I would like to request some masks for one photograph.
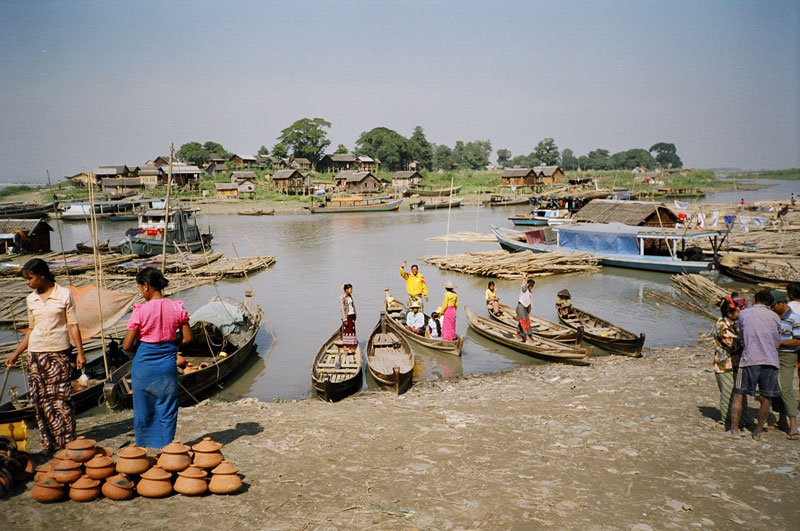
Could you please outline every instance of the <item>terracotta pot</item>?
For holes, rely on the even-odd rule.
[[[146,449],[135,446],[130,446],[123,449],[118,452],[118,459],[116,465],[116,472],[134,475],[141,474],[146,471],[151,467],[151,463],[147,455]]]
[[[170,472],[179,472],[189,467],[192,463],[192,459],[189,455],[190,447],[182,444],[177,440],[162,448],[162,453],[158,461],[159,466]]]
[[[13,474],[6,468],[0,470],[0,492],[2,492],[2,498],[8,492],[12,489],[14,483]]]
[[[65,448],[67,457],[76,462],[82,463],[90,460],[96,454],[96,441],[81,436],[76,439],[68,443]]]
[[[209,367],[211,365],[207,362],[203,362],[199,365],[199,369],[204,369]]]
[[[34,472],[34,464],[32,459],[30,455],[26,453],[18,453],[15,457],[16,462],[21,466],[15,477],[15,481],[26,481]]]
[[[212,476],[208,487],[211,492],[215,494],[230,494],[236,492],[242,488],[242,481],[238,474],[238,469],[233,465],[223,460],[221,464],[212,470]]]
[[[104,479],[114,474],[115,470],[115,465],[112,458],[104,455],[96,455],[91,460],[85,463],[86,475],[93,479],[99,480]]]
[[[31,492],[33,498],[39,502],[46,503],[57,501],[63,499],[64,495],[63,485],[52,478],[46,478],[37,482],[36,482]]]
[[[47,463],[36,468],[36,473],[34,477],[34,482],[40,481],[46,477],[53,478],[53,461]]]
[[[80,502],[87,502],[96,499],[100,493],[100,480],[93,479],[86,475],[82,475],[81,478],[74,482],[70,486],[69,495],[70,499]]]
[[[179,472],[174,487],[175,491],[185,495],[198,495],[203,494],[208,490],[208,485],[206,480],[207,472],[194,466],[191,466],[183,471]]]
[[[55,452],[53,456],[53,461],[70,460],[65,449],[63,449]]]
[[[63,484],[71,483],[78,480],[84,472],[81,464],[70,460],[60,460],[53,466],[53,476],[55,480]]]
[[[5,457],[0,458],[0,472],[4,473],[6,477],[10,480],[11,484],[7,485],[8,489],[15,482],[17,477],[20,473],[21,469],[21,464],[12,458],[3,456]]]
[[[126,500],[132,497],[133,494],[134,484],[125,474],[120,474],[106,478],[106,480],[103,484],[101,489],[104,496],[113,500]]]
[[[173,489],[171,481],[171,474],[158,466],[154,466],[143,474],[136,487],[137,492],[143,496],[153,498],[159,498],[169,495]]]
[[[186,361],[184,357],[180,354],[177,354],[176,363],[177,367],[185,367],[186,365]]]
[[[223,461],[223,456],[220,450],[223,444],[213,441],[209,437],[205,437],[200,443],[195,444],[192,448],[194,452],[193,464],[200,468],[211,469],[219,465]]]
[[[113,457],[114,453],[110,448],[100,447],[102,446],[96,446],[96,455],[104,455],[109,457]]]
[[[4,435],[0,435],[0,455],[9,456],[13,454],[17,451],[17,446],[16,441],[12,438]]]

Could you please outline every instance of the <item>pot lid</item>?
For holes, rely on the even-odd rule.
[[[81,463],[73,461],[69,459],[63,459],[55,463],[53,470],[59,471],[66,470],[73,470],[81,467]]]
[[[145,456],[147,452],[146,449],[136,446],[130,446],[123,449],[118,452],[119,457],[127,459],[133,458],[137,458]]]
[[[62,484],[51,477],[46,477],[34,483],[37,486],[52,488],[63,488],[63,484]]]
[[[184,454],[189,453],[190,447],[179,442],[176,440],[161,449],[163,453],[174,454]]]
[[[106,482],[121,488],[130,489],[134,487],[134,483],[129,479],[127,475],[123,474],[118,474],[113,476],[106,479]]]
[[[48,462],[36,468],[36,472],[50,472],[53,470],[53,466],[54,466],[53,462]]]
[[[82,475],[78,480],[70,484],[70,488],[83,489],[87,489],[96,488],[100,484],[100,480],[93,479],[86,475]]]
[[[101,468],[110,466],[114,464],[114,462],[112,458],[105,455],[95,455],[92,459],[85,463],[86,468]]]
[[[68,457],[65,449],[64,449],[56,451],[53,457],[55,461],[69,459]]]
[[[235,466],[228,462],[224,460],[216,467],[212,470],[212,474],[235,474],[239,471]]]
[[[168,472],[162,468],[156,465],[152,467],[141,475],[141,478],[152,480],[167,480],[171,479],[172,475]]]
[[[223,445],[223,444],[214,441],[209,437],[204,437],[202,441],[191,447],[195,451],[208,453],[209,452],[215,452],[219,450]]]
[[[190,466],[177,474],[181,476],[187,478],[198,479],[206,477],[207,473],[206,471],[201,469],[194,466]]]
[[[76,439],[66,444],[66,449],[71,450],[83,450],[91,448],[95,446],[96,441],[90,439],[86,439],[84,436],[81,436]]]

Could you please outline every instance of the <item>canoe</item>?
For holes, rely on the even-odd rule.
[[[421,200],[410,204],[410,208],[413,210],[421,211],[452,208],[460,208],[463,201],[462,197],[454,198],[450,199],[445,199],[438,201],[431,201]]]
[[[394,211],[398,210],[403,200],[402,198],[396,199],[377,198],[371,199],[354,198],[348,202],[344,197],[340,202],[327,202],[317,206],[311,206],[307,207],[310,213],[336,213],[386,211]]]
[[[236,211],[238,215],[247,216],[255,216],[274,215],[275,211],[274,209],[270,210],[256,209],[247,209],[243,210]]]
[[[563,343],[580,345],[583,335],[583,328],[574,329],[545,319],[531,314],[530,317],[530,322],[535,334],[542,337]],[[499,304],[500,310],[499,316],[490,312],[492,318],[516,329],[518,323],[515,309],[507,305]]]
[[[559,320],[566,325],[575,329],[583,326],[583,339],[595,344],[611,352],[637,357],[641,357],[641,353],[645,339],[645,333],[638,335],[625,329],[573,306],[572,308],[576,316],[572,318],[564,318],[559,315]]]
[[[765,258],[755,258],[739,257],[731,253],[715,261],[715,268],[721,273],[733,279],[749,283],[764,284],[778,284],[783,287],[790,282],[800,282],[800,259],[787,257]]]
[[[459,336],[454,340],[447,341],[435,338],[430,338],[416,334],[405,329],[402,317],[407,311],[403,303],[389,294],[389,289],[385,289],[385,307],[388,325],[395,331],[402,335],[413,344],[420,345],[441,352],[451,354],[456,356],[460,356],[464,340],[464,336]]]
[[[592,350],[592,346],[585,349],[533,335],[526,343],[519,339],[516,328],[487,318],[479,315],[465,307],[469,326],[479,334],[495,342],[522,353],[550,361],[558,361],[581,365],[588,365]]]
[[[531,197],[526,195],[522,197],[508,196],[491,196],[489,200],[482,202],[482,206],[495,207],[521,205],[529,204],[529,198]]]
[[[363,384],[362,373],[362,351],[359,344],[354,353],[345,353],[341,336],[341,327],[339,327],[322,346],[317,353],[312,363],[311,372],[312,386],[322,400],[332,402],[340,400],[360,390]]]
[[[456,194],[461,191],[462,186],[453,186],[455,187],[434,189],[430,188],[409,188],[404,192],[404,196],[408,197],[416,194],[417,195],[425,197],[442,197]]]
[[[380,319],[370,336],[367,343],[366,353],[367,365],[369,372],[380,385],[392,388],[397,395],[409,386],[412,379],[414,364],[414,355],[408,342],[403,336],[395,332],[387,325],[386,312],[382,310]]]
[[[244,365],[254,351],[255,338],[261,326],[263,315],[261,308],[253,306],[252,296],[247,295],[244,303],[225,297],[215,297],[205,306],[192,313],[192,341],[180,347],[179,353],[186,359],[186,368],[178,368],[179,400],[180,405],[197,403],[202,394],[233,374]],[[109,379],[104,382],[103,391],[108,407],[113,410],[133,408],[131,380],[131,366],[115,370]],[[199,315],[207,320],[198,320]]]

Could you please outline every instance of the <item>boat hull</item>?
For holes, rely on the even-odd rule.
[[[412,381],[414,365],[414,355],[408,342],[403,336],[393,331],[386,322],[385,312],[381,312],[381,319],[372,332],[368,340],[366,354],[368,371],[381,386],[388,388],[399,394],[409,387]]]
[[[374,212],[397,211],[402,203],[403,199],[398,199],[372,205],[335,206],[309,207],[309,211],[313,214],[353,213],[364,212]]]
[[[559,315],[559,320],[565,325],[575,329],[583,327],[583,339],[611,352],[640,358],[645,339],[645,333],[637,335],[616,325],[582,310],[572,307],[577,317],[573,319],[566,319]],[[604,333],[597,333],[600,328],[608,330]]]
[[[162,254],[163,244],[163,240],[154,238],[131,237],[127,244],[131,253],[141,257],[148,257]],[[177,249],[174,242],[167,242],[166,249],[167,254],[174,254],[179,251],[184,252],[188,251],[193,253],[202,251],[210,246],[211,234],[202,234],[202,241],[199,240],[190,242],[177,242]]]
[[[400,309],[390,308],[387,303],[386,308],[387,323],[390,328],[403,336],[413,344],[420,345],[433,350],[457,356],[461,356],[461,352],[464,340],[464,336],[458,336],[455,340],[449,341],[421,336],[407,330],[401,321],[396,319],[403,310],[402,303]],[[386,289],[386,297],[392,297]]]
[[[576,329],[555,323],[531,314],[529,318],[533,330],[536,335],[562,343],[576,345],[580,345],[583,335],[583,328]],[[490,313],[490,317],[500,322],[512,327],[517,327],[517,321],[514,309],[506,305],[500,304],[500,315]]]
[[[312,387],[316,392],[319,398],[325,401],[335,402],[355,393],[360,390],[363,384],[363,378],[362,374],[363,362],[361,346],[357,346],[353,361],[354,363],[349,366],[346,364],[337,369],[331,360],[342,356],[343,352],[341,345],[341,328],[337,328],[335,332],[330,336],[317,353],[312,363],[311,372]]]

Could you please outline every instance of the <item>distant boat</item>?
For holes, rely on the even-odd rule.
[[[361,389],[363,383],[362,374],[363,359],[360,345],[356,346],[355,353],[346,353],[344,349],[341,334],[341,327],[338,327],[318,351],[312,363],[311,374],[312,386],[322,400],[332,402],[337,401],[356,392]]]
[[[593,315],[585,311],[572,307],[574,317],[566,318],[559,315],[559,320],[566,325],[574,329],[583,328],[583,339],[610,351],[635,357],[641,357],[641,353],[645,340],[644,332],[638,335],[608,321]]]
[[[528,214],[513,216],[508,218],[515,226],[541,226],[565,223],[569,218],[569,210],[565,209],[537,209]]]
[[[311,213],[337,213],[360,212],[387,211],[394,211],[398,210],[403,199],[392,199],[385,196],[381,197],[371,198],[352,197],[334,198],[327,200],[316,206],[309,206],[308,208]]]
[[[195,216],[196,209],[186,208],[178,206],[169,209],[169,222],[167,227],[166,252],[172,254],[178,251],[198,252],[209,248],[212,237],[211,233],[201,234]],[[165,226],[165,210],[151,210],[140,214],[138,228],[129,230],[127,235],[128,240],[122,247],[122,252],[129,254],[135,254],[141,257],[155,256],[162,253],[164,239],[163,234]]]
[[[411,384],[414,365],[414,355],[408,342],[403,335],[394,332],[387,324],[386,312],[382,310],[380,319],[368,339],[366,352],[367,366],[370,373],[380,385],[392,388],[397,395]]]
[[[556,235],[556,242],[552,244],[544,243],[544,236],[533,231],[521,232],[492,226],[493,232],[502,248],[514,252],[526,251],[536,252],[578,252],[591,254],[599,258],[601,265],[671,273],[700,273],[710,269],[713,262],[702,260],[682,260],[681,256],[687,256],[686,242],[700,238],[708,238],[712,240],[712,246],[716,247],[717,233],[704,231],[686,231],[666,228],[630,226],[619,223],[600,224],[595,223],[563,225],[550,228]],[[663,254],[658,255],[645,253],[653,253],[655,249],[660,249]]]
[[[415,195],[430,197],[441,197],[458,194],[463,187],[459,186],[444,188],[420,187],[413,187],[406,189],[403,195],[408,197]]]
[[[525,195],[524,196],[514,195],[509,196],[503,195],[492,195],[489,200],[482,202],[482,206],[495,207],[521,205],[528,204],[531,196]]]
[[[43,204],[23,202],[5,202],[0,204],[0,218],[5,219],[38,219],[46,217],[53,212],[53,202]]]
[[[238,210],[237,213],[238,215],[247,216],[269,216],[274,215],[275,211],[274,209],[269,210],[257,209],[246,209],[244,210]]]
[[[438,201],[424,200],[424,199],[417,202],[412,202],[409,207],[413,210],[422,211],[438,209],[459,208],[463,202],[463,198],[459,197],[454,197],[451,199],[443,199]]]
[[[705,197],[706,193],[700,189],[686,188],[658,188],[653,195],[656,197],[660,197],[670,199],[697,199]]]

